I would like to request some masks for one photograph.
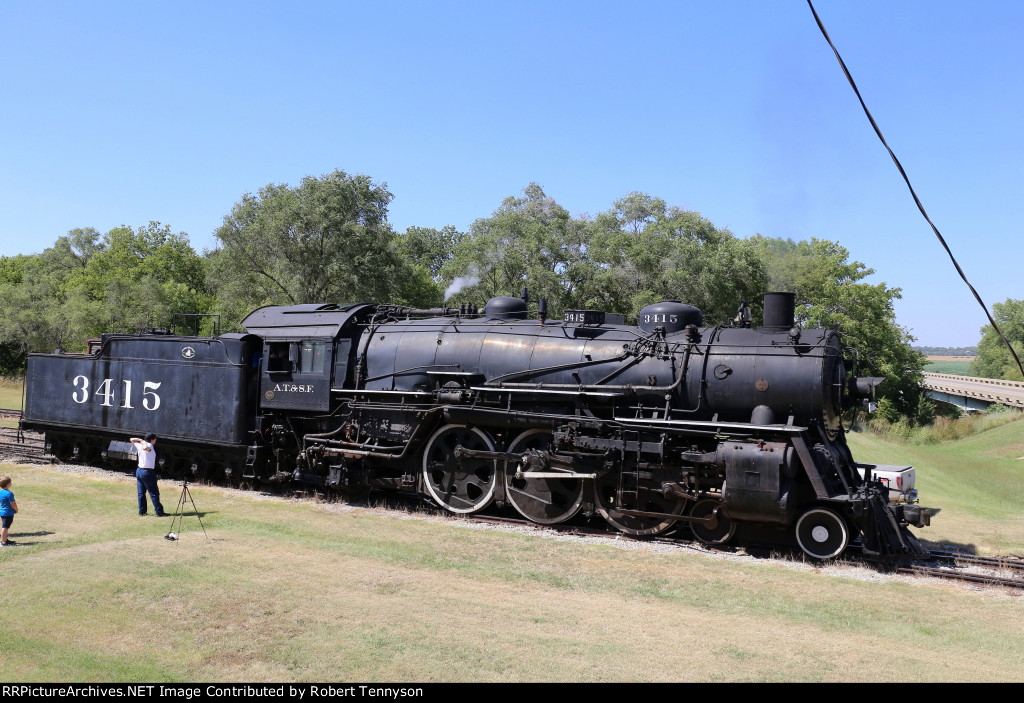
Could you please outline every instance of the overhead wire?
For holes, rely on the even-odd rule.
[[[914,189],[902,165],[888,144],[865,102],[852,76],[831,39],[811,0],[806,1],[822,34],[832,49],[842,70],[858,99],[863,110],[880,141],[889,154],[906,184],[919,210],[946,252],[958,273],[984,311],[988,320],[1012,356],[1024,377],[1024,366],[1017,354],[995,321],[988,308],[965,274],[942,235],[930,218]]]

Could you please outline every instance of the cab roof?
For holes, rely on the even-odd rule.
[[[247,331],[267,339],[289,340],[315,338],[334,338],[360,311],[374,306],[366,303],[340,304],[304,304],[289,306],[265,306],[250,313],[242,322]]]

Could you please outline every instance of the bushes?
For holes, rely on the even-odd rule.
[[[961,439],[1024,418],[1024,413],[999,404],[998,408],[992,407],[989,412],[966,415],[936,415],[930,423],[911,423],[907,417],[899,417],[894,421],[888,421],[889,414],[877,412],[865,423],[857,423],[855,430],[872,432],[889,440],[915,444],[930,444]],[[879,410],[883,409],[879,403]]]

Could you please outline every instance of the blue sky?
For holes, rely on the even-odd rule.
[[[61,2],[0,0],[0,255],[39,252],[72,227],[140,226],[154,219],[188,234],[197,251],[215,246],[212,233],[243,193],[340,169],[385,182],[395,197],[389,212],[393,227],[454,225],[462,230],[534,181],[573,214],[597,214],[631,191],[642,191],[700,213],[736,234],[836,239],[878,273],[870,279],[903,289],[896,316],[925,345],[975,344],[985,318],[916,209],[888,156],[878,142],[803,0],[462,2]],[[1017,229],[1022,217],[1024,26],[1024,2],[818,1],[814,4],[927,209],[987,304],[1024,296]]]

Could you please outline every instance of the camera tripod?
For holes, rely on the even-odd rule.
[[[183,528],[183,511],[186,504],[186,500],[191,503],[193,509],[205,536],[209,539],[202,522],[200,514],[196,506],[191,493],[188,488],[188,483],[187,479],[183,479],[182,491],[180,495],[175,513],[172,517],[170,531],[165,535],[165,539],[172,541],[177,541]],[[174,531],[175,520],[178,524],[178,532]]]

